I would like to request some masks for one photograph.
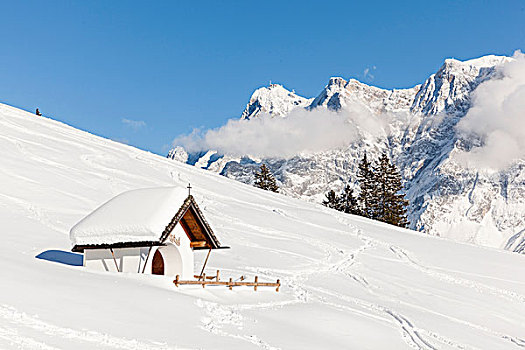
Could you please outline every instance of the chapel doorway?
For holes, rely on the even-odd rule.
[[[152,274],[160,275],[164,275],[164,260],[159,250],[157,250],[154,255],[153,257],[152,264]]]

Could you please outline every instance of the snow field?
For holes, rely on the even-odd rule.
[[[211,173],[98,137],[4,105],[0,105],[0,216],[2,240],[0,306],[0,348],[8,349],[306,349],[517,349],[525,347],[525,257],[517,254],[439,239],[336,212],[326,208],[253,188]],[[38,254],[51,249],[70,251],[69,229],[84,216],[115,195],[130,189],[161,186],[186,186],[191,182],[196,200],[221,242],[232,249],[213,253],[210,259],[208,271],[220,269],[222,278],[258,275],[260,281],[280,278],[283,284],[279,293],[268,287],[255,292],[251,288],[198,287],[174,287],[172,277],[87,272],[81,268],[35,258]],[[200,267],[205,254],[196,252],[196,267]]]

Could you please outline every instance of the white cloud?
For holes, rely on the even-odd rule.
[[[373,115],[362,106],[354,105],[341,112],[335,112],[320,108],[309,111],[301,108],[294,109],[286,118],[277,117],[273,118],[266,115],[250,120],[229,120],[225,126],[203,132],[197,129],[190,134],[178,137],[174,140],[173,145],[181,145],[190,152],[213,149],[225,154],[236,155],[248,155],[260,157],[277,157],[288,158],[303,152],[318,152],[347,146],[351,143],[359,140],[364,133],[376,136],[383,132],[383,124],[380,117]]]
[[[481,140],[481,146],[473,148],[470,152],[462,152],[456,156],[459,161],[469,166],[496,169],[503,169],[519,159],[525,159],[525,55],[520,52],[515,52],[513,61],[508,62],[498,68],[502,76],[500,79],[492,79],[480,84],[473,94],[473,105],[465,117],[458,123],[457,128],[466,138],[476,138]]]
[[[370,67],[366,67],[363,72],[363,78],[366,80],[372,81],[375,77],[371,72],[375,71],[376,70],[376,66],[372,66],[370,69]]]
[[[144,127],[146,127],[146,125],[145,121],[139,120],[132,120],[124,118],[122,118],[121,121],[124,125],[134,130],[134,131],[138,131],[140,129]]]

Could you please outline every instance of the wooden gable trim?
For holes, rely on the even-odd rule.
[[[194,213],[198,223],[203,230],[203,231],[206,235],[207,240],[210,245],[210,248],[215,249],[217,249],[221,247],[220,243],[216,237],[208,222],[206,220],[203,214],[195,201],[192,196],[192,200],[193,204],[192,209],[194,209]]]
[[[219,241],[214,234],[213,231],[208,223],[205,219],[193,196],[189,195],[186,199],[181,207],[175,215],[171,221],[166,227],[161,235],[160,242],[164,243],[167,238],[172,231],[179,222],[181,222],[181,226],[183,225],[182,220],[187,211],[191,208],[198,224],[202,228],[202,232],[205,234],[209,247],[199,248],[202,249],[218,249],[222,248]],[[186,231],[186,233],[190,240],[195,240],[195,237],[190,237]]]
[[[181,217],[180,223],[186,234],[191,242],[191,247],[195,249],[209,249],[214,245],[211,241],[209,233],[202,223],[195,210],[193,205],[188,208],[188,209],[182,218]],[[191,221],[194,224],[190,224]]]
[[[192,236],[191,231],[184,219],[184,218],[185,217],[181,218],[180,223],[189,240],[192,241],[196,240],[194,239],[196,238]]]
[[[161,235],[160,240],[162,242],[164,242],[172,231],[176,225],[182,218],[190,206],[191,204],[191,200],[192,196],[191,195],[186,198],[186,199],[181,207],[172,219],[171,221],[166,227]]]
[[[205,228],[203,227],[192,206],[186,211],[180,222],[187,228],[190,235],[190,241],[204,241],[209,242],[210,240]],[[211,243],[207,246],[210,247]]]

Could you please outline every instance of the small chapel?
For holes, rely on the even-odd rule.
[[[162,187],[131,190],[120,194],[103,204],[76,224],[70,231],[73,252],[84,252],[83,263],[86,269],[102,271],[127,272],[174,276],[178,275],[184,279],[194,278],[194,251],[199,250],[207,251],[206,262],[212,250],[229,248],[221,245],[190,192],[191,186],[187,189],[180,187]]]

